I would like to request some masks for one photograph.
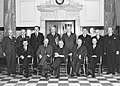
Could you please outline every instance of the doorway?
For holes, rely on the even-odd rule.
[[[50,28],[53,26],[55,26],[56,30],[57,33],[60,34],[61,37],[65,32],[66,34],[66,30],[67,26],[71,26],[72,28],[72,32],[75,33],[75,20],[45,20],[45,35],[49,34],[50,32]]]

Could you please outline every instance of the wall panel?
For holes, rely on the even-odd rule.
[[[1,27],[5,26],[3,24],[3,19],[4,17],[3,16],[4,12],[3,14],[4,10],[4,0],[0,0],[0,27]]]

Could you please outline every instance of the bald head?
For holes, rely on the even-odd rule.
[[[9,36],[13,36],[13,32],[10,28],[10,30],[8,30],[8,34]]]

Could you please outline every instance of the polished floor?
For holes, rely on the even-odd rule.
[[[107,75],[104,73],[101,75],[96,75],[96,78],[92,78],[91,76],[86,77],[82,76],[78,77],[74,76],[76,77],[69,77],[65,75],[61,75],[59,79],[58,79],[53,76],[51,76],[47,79],[45,79],[45,78],[38,75],[32,75],[31,77],[27,78],[26,78],[21,75],[14,75],[8,76],[4,74],[1,74],[0,77],[0,86],[120,86],[120,74],[113,75],[111,74]]]

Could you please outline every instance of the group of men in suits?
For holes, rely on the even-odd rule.
[[[73,72],[74,71],[79,69],[79,66],[77,67],[78,69],[74,69],[76,66],[76,62],[79,56],[73,55],[78,53],[79,53],[79,51],[75,51],[79,48],[75,47],[76,44],[79,45],[79,43],[81,48],[81,42],[86,48],[86,52],[84,52],[87,57],[89,58],[91,54],[91,46],[95,43],[92,43],[92,37],[86,32],[88,32],[86,28],[83,28],[83,34],[77,37],[75,33],[72,33],[70,25],[66,28],[67,32],[61,36],[57,33],[56,34],[56,29],[53,25],[49,34],[47,34],[46,39],[42,33],[40,33],[40,28],[37,26],[35,26],[34,30],[35,32],[31,34],[31,38],[30,39],[27,35],[26,37],[26,32],[23,28],[21,31],[21,35],[16,39],[14,36],[13,38],[12,30],[8,30],[9,36],[4,37],[2,45],[3,51],[3,55],[6,57],[7,61],[8,71],[8,75],[13,74],[11,73],[16,73],[16,53],[21,59],[27,58],[33,57],[34,59],[34,74],[38,73],[37,72],[38,61],[37,58],[39,58],[42,60],[43,58],[52,57],[58,56],[59,58],[59,53],[63,55],[63,53],[65,57],[66,55],[65,51],[61,49],[63,45],[64,45],[68,52],[67,53],[68,54],[67,57],[68,62],[67,67],[67,74],[70,75],[71,73],[71,67],[73,67]],[[117,35],[113,34],[113,30],[110,26],[110,28],[108,28],[108,34],[104,36],[105,37],[100,36],[100,32],[98,28],[96,31],[96,35],[94,37],[97,41],[97,46],[100,46],[101,48],[101,56],[104,57],[102,56],[106,55],[107,61],[108,72],[106,73],[108,74],[110,73],[115,74],[116,62],[117,58],[115,57],[119,55],[120,47],[119,43],[119,39]],[[23,62],[25,63],[26,67],[24,67],[26,74],[30,73],[26,70],[28,70],[28,64],[26,64],[28,60],[28,59],[27,60]],[[45,71],[43,67],[43,63],[44,65],[46,60],[44,59],[42,63],[40,63],[42,69],[45,74],[43,75],[46,75]],[[60,64],[58,59],[56,61],[52,67],[54,70],[54,66],[57,66],[55,65]],[[75,64],[74,62],[73,64],[73,57],[77,59],[74,59]],[[24,75],[27,77],[28,77],[28,75]],[[55,48],[58,47],[59,45],[59,48]],[[52,51],[52,52],[49,51],[53,50]],[[82,52],[81,49],[80,52]],[[47,67],[45,66],[44,66],[45,68]],[[49,47],[48,49],[46,48]],[[77,40],[77,44],[76,42]],[[74,53],[73,51],[74,49]],[[58,68],[57,70],[59,70]],[[78,73],[77,75],[79,75]],[[79,39],[81,40],[78,40]],[[96,44],[95,45],[96,47]],[[48,46],[49,45],[51,46]],[[43,51],[45,52],[42,52]],[[61,55],[60,56],[62,57]],[[94,58],[94,55],[93,56]],[[58,74],[58,71],[57,72]]]

